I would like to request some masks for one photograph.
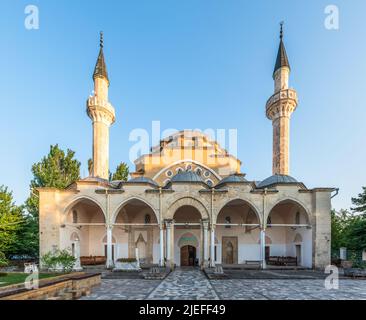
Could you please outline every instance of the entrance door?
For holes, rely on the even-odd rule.
[[[196,255],[196,248],[192,246],[188,245],[181,247],[181,256],[180,265],[183,266],[193,266],[195,265]]]
[[[268,262],[270,255],[270,248],[271,247],[267,246],[265,248],[265,261]]]
[[[301,245],[296,245],[296,251],[297,265],[301,265]]]
[[[223,237],[222,240],[222,263],[225,264],[237,264],[238,262],[238,238],[236,237]]]

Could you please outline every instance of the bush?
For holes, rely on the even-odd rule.
[[[68,250],[57,250],[53,252],[49,252],[42,256],[41,260],[43,265],[47,268],[50,269],[57,269],[61,268],[64,271],[68,272],[72,270],[76,261],[76,258],[70,254]]]
[[[4,253],[2,252],[0,252],[0,267],[6,267],[8,264],[8,262],[6,258]]]
[[[126,263],[131,263],[136,262],[138,261],[134,258],[121,258],[117,259],[117,262]]]
[[[8,273],[4,272],[0,272],[0,277],[4,277],[8,275]]]

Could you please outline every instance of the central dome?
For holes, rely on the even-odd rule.
[[[187,171],[179,173],[172,177],[171,182],[196,182],[205,183],[204,181],[199,175],[192,171]]]

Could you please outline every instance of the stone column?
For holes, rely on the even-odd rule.
[[[264,269],[266,268],[265,251],[265,245],[266,245],[265,241],[266,233],[265,235],[265,230],[263,227],[260,232],[260,253],[262,269]]]
[[[82,270],[80,259],[80,239],[75,239],[74,244],[74,256],[76,260],[73,268],[75,271],[79,271]]]
[[[161,225],[160,228],[160,266],[164,266],[164,257],[165,259],[164,250],[164,232],[163,225]]]
[[[203,248],[204,246],[203,255],[203,267],[207,267],[208,263],[208,221],[204,221],[202,222],[203,228]]]
[[[107,226],[107,261],[106,265],[108,269],[109,268],[113,267],[114,264],[112,256],[112,226]]]
[[[166,251],[167,265],[171,267],[172,267],[172,260],[173,260],[171,256],[172,254],[172,238],[171,234],[173,225],[173,220],[167,220],[165,221],[166,227]]]
[[[213,224],[211,227],[211,247],[210,245],[211,255],[210,253],[211,258],[210,263],[211,261],[211,267],[215,267],[215,227]]]

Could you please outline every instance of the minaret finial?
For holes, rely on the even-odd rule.
[[[283,37],[283,29],[284,21],[281,21],[280,24],[280,38],[282,41]]]
[[[100,31],[100,47],[103,48],[104,46],[103,31]]]

